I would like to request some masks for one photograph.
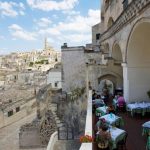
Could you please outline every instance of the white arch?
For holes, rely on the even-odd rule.
[[[149,42],[150,36],[150,22],[142,19],[136,23],[133,28],[131,33],[130,34],[129,39],[127,45],[127,58],[126,56],[127,64],[128,88],[128,96],[130,101],[135,101],[148,100],[147,91],[150,90],[150,40]]]

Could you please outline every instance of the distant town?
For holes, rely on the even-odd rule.
[[[43,46],[43,50],[39,51],[26,52],[16,53],[15,52],[8,55],[6,55],[0,56],[0,108],[2,112],[0,116],[0,127],[2,127],[11,124],[11,123],[16,121],[25,116],[26,116],[26,113],[30,113],[32,107],[34,108],[36,105],[36,101],[35,96],[39,89],[43,87],[48,84],[51,84],[52,87],[57,88],[61,88],[61,72],[60,67],[58,70],[58,68],[61,64],[61,53],[57,51],[54,50],[53,47],[49,46],[48,42],[46,37]],[[55,73],[59,72],[59,78],[54,79],[55,77]],[[24,111],[25,108],[26,110],[27,111],[23,113],[18,116],[19,112]],[[55,68],[55,71],[50,75],[48,74]],[[29,105],[28,108],[24,106]],[[57,66],[57,70],[55,67]],[[12,118],[14,119],[9,119]]]

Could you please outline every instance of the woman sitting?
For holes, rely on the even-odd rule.
[[[125,100],[121,93],[119,93],[119,96],[117,100],[117,107],[120,109],[121,108],[125,109],[125,104],[126,106]]]
[[[98,149],[101,150],[109,150],[109,143],[111,139],[111,135],[110,132],[106,131],[108,130],[108,126],[104,125],[99,129],[98,138]]]

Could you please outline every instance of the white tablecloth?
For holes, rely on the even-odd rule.
[[[141,126],[145,128],[150,128],[150,121],[146,122]]]
[[[143,103],[138,103],[128,104],[127,107],[129,109],[132,111],[132,110],[140,107],[140,108],[145,109],[148,107],[150,107],[150,103],[142,102]]]
[[[107,121],[106,122],[110,123],[108,124],[113,124],[119,119],[121,118],[119,117],[114,114],[110,114],[112,113],[105,115],[101,117],[100,118],[100,119],[103,118]]]
[[[98,107],[96,110],[100,111],[101,113],[101,111],[105,113],[107,113],[107,108],[109,107],[105,106],[102,106],[104,107]]]
[[[123,135],[121,134],[125,133],[125,131],[121,129],[115,127],[111,127],[110,129],[110,133],[113,141],[116,141],[120,135]]]

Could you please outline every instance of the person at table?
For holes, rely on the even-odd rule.
[[[92,100],[95,100],[97,97],[97,95],[94,89],[92,92]]]
[[[115,113],[115,109],[113,105],[111,105],[113,104],[109,105],[106,111],[108,113]]]
[[[122,94],[123,93],[119,93],[119,96],[117,100],[117,106],[120,107],[124,107],[125,105],[125,100]]]
[[[99,132],[97,136],[98,136],[98,149],[101,150],[109,150],[109,143],[111,139],[111,135],[109,131],[108,133],[108,126],[104,125],[99,129]]]

